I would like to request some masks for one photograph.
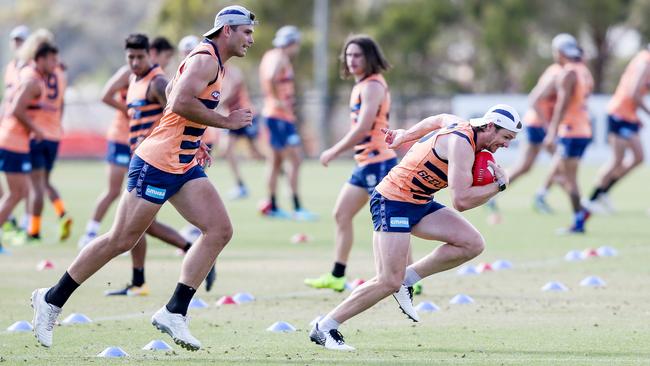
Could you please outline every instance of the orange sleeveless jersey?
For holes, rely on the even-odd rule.
[[[528,127],[547,127],[550,121],[556,101],[556,94],[554,93],[542,99],[538,102],[543,112],[543,116],[539,117],[532,105],[524,116],[524,121]],[[546,68],[546,69],[540,77],[538,83],[551,81],[548,79],[553,79],[561,72],[562,68],[559,64],[555,63]]]
[[[60,141],[62,134],[62,128],[61,121],[63,102],[63,96],[66,85],[66,82],[63,70],[59,66],[52,75],[44,75],[37,71],[33,65],[29,65],[21,70],[20,79],[26,81],[31,79],[39,81],[41,89],[40,97],[28,106],[27,115],[32,119],[33,123],[41,128],[44,134],[44,139],[52,141]]]
[[[573,93],[570,98],[563,117],[560,122],[558,132],[558,137],[571,138],[590,138],[592,134],[590,119],[587,107],[587,100],[593,89],[593,79],[589,70],[585,64],[581,62],[571,62],[564,65],[564,70],[573,70],[576,74],[576,83],[574,87]]]
[[[380,84],[384,87],[385,93],[384,97],[380,105],[373,123],[371,129],[359,144],[355,145],[354,150],[354,157],[358,165],[362,166],[383,161],[397,157],[395,152],[388,148],[384,138],[384,134],[380,129],[389,127],[388,123],[391,101],[387,83],[381,74],[374,74],[368,76],[356,83],[352,90],[350,100],[350,107],[351,127],[354,128],[357,124],[362,103],[361,96],[361,91],[364,85],[371,82],[376,82]]]
[[[115,114],[113,121],[111,123],[107,132],[107,139],[110,141],[121,144],[128,145],[129,143],[129,116],[121,111],[117,110]],[[128,87],[123,89],[119,90],[116,94],[120,101],[126,104]]]
[[[283,57],[281,49],[275,48],[265,53],[260,64],[260,79],[264,96],[264,106],[261,114],[266,117],[275,118],[290,122],[295,122],[296,118],[294,110],[295,96],[294,74],[292,65],[289,61],[283,66],[275,76],[271,75],[276,65]],[[288,110],[277,106],[278,102],[288,106]]]
[[[630,62],[626,68],[622,76],[614,94],[608,105],[608,113],[629,122],[633,122],[639,123],[637,112],[638,105],[634,99],[633,88],[637,81],[634,79],[639,68],[647,67],[650,63],[650,50],[643,50],[636,55]],[[641,82],[640,94],[644,95],[648,93],[650,84],[650,76],[647,80]]]
[[[5,90],[3,101],[2,116],[0,124],[0,148],[19,153],[29,153],[29,135],[30,131],[12,115],[9,114],[9,109],[20,83],[21,70],[25,67],[18,67],[17,62],[14,60],[8,64],[4,74]]]
[[[166,106],[161,122],[153,131],[149,137],[142,142],[134,153],[151,165],[165,172],[176,174],[182,174],[197,165],[195,155],[200,145],[201,138],[207,126],[188,120],[173,112]],[[189,58],[199,54],[210,55],[219,66],[219,71],[214,80],[207,85],[197,98],[208,108],[215,109],[219,102],[224,69],[216,45],[206,38],[186,58],[180,65],[172,82],[172,88],[182,73]]]
[[[476,136],[468,122],[458,124],[454,123],[442,129],[430,132],[411,147],[399,164],[390,170],[388,174],[375,188],[381,195],[390,200],[420,204],[431,202],[434,193],[448,186],[448,161],[439,157],[435,151],[436,141],[442,135],[455,134],[467,140],[475,152],[476,148]]]
[[[133,152],[137,147],[151,132],[158,124],[163,114],[163,107],[158,103],[147,100],[147,93],[153,80],[158,77],[164,77],[164,72],[160,66],[154,65],[145,76],[139,78],[135,75],[131,75],[126,100],[128,109],[129,121],[129,144]]]

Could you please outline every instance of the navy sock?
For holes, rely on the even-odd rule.
[[[134,286],[140,287],[141,286],[145,283],[145,279],[144,268],[133,268],[132,277],[132,283],[130,283]]]
[[[298,195],[294,194],[293,196],[294,210],[297,211],[301,209],[300,199],[299,199]]]
[[[191,247],[192,245],[192,243],[188,242],[185,244],[185,248],[184,246],[183,250],[186,254],[187,253]]]
[[[79,286],[71,277],[66,271],[57,284],[48,291],[45,296],[45,301],[50,304],[54,305],[61,308],[67,301],[72,294]]]
[[[166,307],[169,312],[186,316],[188,307],[190,302],[196,291],[196,289],[181,283],[178,283],[176,288]]]
[[[339,262],[335,262],[334,265],[332,272],[331,272],[333,276],[339,278],[345,276],[346,264],[341,263]]]
[[[277,210],[276,198],[275,194],[272,194],[270,198],[271,204],[271,210]]]

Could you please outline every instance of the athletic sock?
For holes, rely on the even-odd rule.
[[[596,201],[600,195],[600,194],[604,192],[602,188],[600,187],[596,187],[598,188],[595,188],[592,194],[589,199],[591,201]]]
[[[36,238],[40,237],[41,221],[41,217],[39,216],[32,215],[30,218],[28,230],[28,235],[31,237]]]
[[[132,277],[132,283],[130,283],[134,286],[141,287],[145,282],[145,275],[144,268],[133,268]]]
[[[29,223],[29,215],[26,214],[22,216],[20,223],[20,229],[27,231],[27,230]]]
[[[53,201],[52,202],[56,215],[60,218],[61,218],[66,215],[65,207],[63,201],[59,198],[58,198]]]
[[[237,179],[237,185],[241,188],[245,188],[245,184],[244,183],[241,179]]]
[[[101,225],[99,221],[91,220],[87,223],[86,228],[86,234],[95,235],[96,235],[99,230],[100,226]]]
[[[546,188],[540,188],[537,193],[537,196],[541,197],[545,197],[547,195],[548,191]]]
[[[176,288],[174,293],[166,306],[167,310],[172,313],[179,314],[186,316],[188,307],[190,302],[196,291],[196,289],[186,285],[179,282]]]
[[[324,332],[328,332],[333,329],[337,329],[340,325],[340,323],[335,320],[328,315],[327,315],[318,322],[318,328],[319,330]]]
[[[277,210],[276,198],[275,194],[272,194],[270,197],[271,206],[271,210],[275,211],[276,210]]]
[[[340,278],[345,276],[346,264],[338,262],[335,262],[331,273],[333,277]]]
[[[405,278],[403,284],[408,287],[410,287],[421,280],[422,279],[418,273],[410,266],[406,268],[405,274]]]
[[[301,208],[300,200],[297,194],[294,194],[293,197],[294,209],[295,211],[299,211]]]
[[[192,243],[191,242],[187,242],[185,245],[184,249],[183,247],[183,252],[186,253],[188,252],[192,245]]]
[[[64,305],[72,294],[80,285],[73,280],[67,271],[66,271],[57,284],[48,291],[45,296],[45,301],[50,304],[54,305],[60,308]]]
[[[612,187],[612,186],[616,184],[618,180],[618,178],[615,178],[611,180],[609,184],[605,186],[602,190],[603,193],[608,193],[608,192]]]

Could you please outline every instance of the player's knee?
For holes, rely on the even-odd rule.
[[[352,220],[352,218],[349,212],[345,212],[347,211],[337,208],[333,211],[333,216],[335,220],[335,221],[338,225],[342,225],[349,224]]]
[[[226,245],[232,238],[234,231],[232,225],[228,223],[224,225],[223,223],[218,225],[210,225],[202,230],[203,234],[213,239],[210,241],[216,244],[215,245],[222,247]]]
[[[385,275],[378,277],[378,283],[384,290],[387,296],[388,295],[398,291],[403,282],[404,278],[404,274],[394,273],[396,274]]]
[[[468,260],[472,259],[476,257],[482,253],[485,247],[485,241],[481,234],[477,232],[467,238],[463,246],[465,250],[464,251],[465,259]]]

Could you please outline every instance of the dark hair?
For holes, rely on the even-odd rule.
[[[137,33],[139,34],[132,34],[127,37],[125,41],[125,49],[130,49],[150,51],[149,50],[150,47],[148,38],[146,35]]]
[[[214,33],[206,37],[206,38],[210,38],[210,39],[218,37],[222,32],[223,28],[224,30],[225,25],[219,29]],[[236,31],[238,29],[239,25],[228,25],[231,29],[232,31]],[[254,14],[252,18],[254,19]]]
[[[340,56],[341,67],[340,70],[340,74],[342,78],[347,78],[351,75],[346,63],[346,51],[350,44],[355,44],[360,47],[364,55],[366,63],[365,75],[369,75],[383,72],[388,70],[391,66],[385,58],[381,49],[377,43],[369,36],[360,34],[361,35],[352,35],[348,37],[342,49]]]
[[[160,36],[155,38],[154,38],[151,43],[150,48],[155,50],[159,53],[166,51],[174,51],[174,48],[167,38]]]
[[[37,48],[34,57],[34,61],[47,56],[50,54],[58,54],[58,48],[55,46],[47,42],[42,42]]]

